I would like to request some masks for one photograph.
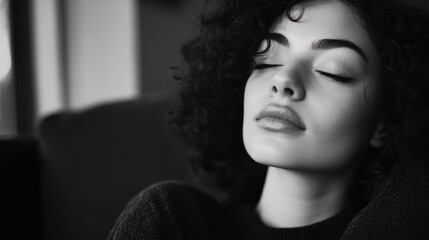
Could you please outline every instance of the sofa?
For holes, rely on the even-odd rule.
[[[166,180],[179,180],[192,182],[187,160],[189,153],[188,147],[178,134],[174,127],[166,123],[168,113],[177,101],[177,96],[169,92],[160,92],[133,99],[105,103],[81,111],[64,111],[51,114],[40,121],[38,137],[41,155],[40,169],[42,237],[47,240],[84,240],[105,239],[120,213],[131,198],[144,188],[156,182]]]

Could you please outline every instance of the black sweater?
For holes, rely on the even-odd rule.
[[[239,207],[225,206],[217,202],[210,196],[185,183],[175,182],[165,182],[156,184],[144,190],[133,199],[122,213],[111,232],[109,239],[119,240],[126,239],[270,239],[429,239],[429,180],[427,168],[417,163],[398,163],[388,178],[380,179],[376,184],[376,190],[370,203],[362,209],[347,209],[336,215],[324,221],[304,227],[284,229],[268,227],[261,222],[252,207],[245,206]]]

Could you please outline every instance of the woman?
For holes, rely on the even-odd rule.
[[[194,148],[193,165],[198,176],[224,194],[216,199],[182,183],[162,183],[145,190],[132,201],[119,219],[110,235],[110,239],[423,239],[429,236],[425,223],[429,217],[426,151],[427,143],[423,138],[427,128],[424,123],[427,116],[425,92],[428,88],[426,68],[429,62],[429,16],[418,5],[392,0],[379,0],[243,1],[223,1],[201,20],[201,34],[183,48],[184,60],[188,67],[180,77],[182,105],[173,118]]]

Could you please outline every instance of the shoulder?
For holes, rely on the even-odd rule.
[[[200,189],[188,183],[180,181],[164,181],[152,185],[142,191],[131,200],[130,205],[133,205],[137,208],[145,207],[149,206],[159,211],[162,211],[174,209],[176,210],[184,208],[189,208],[206,207],[210,206],[215,207],[220,207],[220,204],[211,196]]]
[[[177,198],[191,198],[202,199],[210,201],[214,200],[211,196],[189,183],[181,181],[163,181],[154,184],[143,190],[137,197],[151,196],[154,197],[163,197],[176,199]]]
[[[376,187],[371,201],[360,212],[354,219],[344,237],[346,239],[429,239],[429,228],[426,226],[429,221],[429,165],[418,161],[402,160],[394,166],[390,175],[383,179],[379,179],[376,183]]]
[[[138,239],[142,238],[159,239],[169,239],[174,236],[180,239],[197,239],[204,235],[209,236],[209,231],[211,219],[216,219],[223,207],[216,200],[206,193],[187,183],[176,181],[166,181],[154,184],[142,191],[130,201],[118,219],[110,235],[109,239]],[[192,234],[196,238],[189,238]]]

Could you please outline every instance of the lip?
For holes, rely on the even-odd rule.
[[[293,110],[286,106],[271,103],[265,106],[260,110],[255,119],[260,127],[272,131],[284,131],[288,130],[297,131],[302,131],[306,130],[305,126],[300,118]]]

